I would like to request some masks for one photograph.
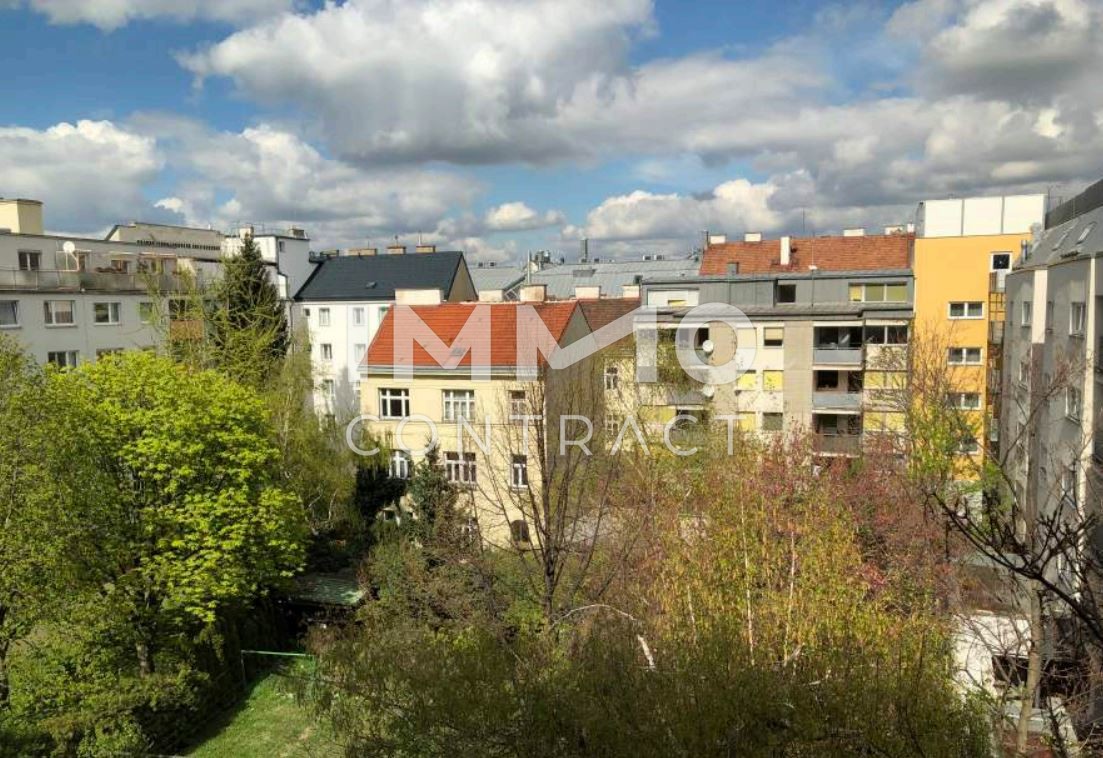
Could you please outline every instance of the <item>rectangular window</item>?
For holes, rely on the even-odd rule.
[[[364,308],[360,307],[355,307],[357,308],[353,308],[353,326],[362,326],[364,323]]]
[[[1075,463],[1073,463],[1065,468],[1062,474],[1062,496],[1067,503],[1074,505],[1078,502],[1077,468]]]
[[[322,381],[323,395],[329,400],[333,400],[335,397],[335,383],[333,379],[325,379]]]
[[[367,345],[362,343],[357,343],[354,347],[354,354],[356,363],[358,364],[362,362],[366,353]]]
[[[120,324],[120,303],[116,302],[98,302],[93,304],[94,318],[94,323],[99,325],[116,324]]]
[[[758,387],[757,374],[755,370],[748,370],[738,376],[736,383],[736,389],[741,391],[756,390]]]
[[[604,428],[606,436],[615,439],[619,434],[624,422],[622,418],[617,414],[606,412],[604,419]]]
[[[78,366],[79,354],[75,349],[70,351],[54,351],[48,352],[47,357],[48,362],[63,368],[72,368]]]
[[[471,452],[460,453],[456,452],[445,452],[445,471],[448,481],[457,485],[469,487],[475,486],[477,482],[477,476],[475,454]]]
[[[1072,420],[1079,421],[1081,417],[1082,399],[1080,390],[1069,386],[1066,390],[1066,416]]]
[[[322,343],[320,346],[320,353],[322,361],[332,361],[333,357],[333,353],[332,344],[328,343]]]
[[[1021,302],[1021,325],[1025,327],[1031,326],[1032,322],[1032,303],[1028,301]]]
[[[1011,269],[1011,260],[1012,254],[1009,252],[995,252],[991,254],[991,265],[990,270],[994,272],[999,271],[1006,271]]]
[[[619,372],[617,366],[606,366],[604,370],[604,386],[606,390],[615,390],[619,388]]]
[[[10,300],[0,301],[0,327],[15,327],[19,326],[18,317],[18,301]]]
[[[783,414],[776,412],[767,412],[762,414],[762,431],[767,432],[779,432],[783,430]]]
[[[949,397],[951,406],[954,408],[962,410],[978,410],[981,405],[979,393],[965,392],[960,393],[951,393]]]
[[[1070,313],[1069,332],[1070,336],[1082,336],[1085,330],[1086,310],[1085,303],[1081,302],[1072,302],[1070,305]]]
[[[18,251],[18,263],[20,271],[39,271],[41,267],[41,252],[37,251]]]
[[[409,416],[409,389],[384,388],[379,390],[379,414],[382,419],[400,419]]]
[[[950,319],[978,319],[983,318],[983,302],[977,301],[955,301],[948,304],[948,315]]]
[[[148,324],[152,322],[154,318],[154,306],[153,302],[147,301],[141,301],[138,306],[140,322],[144,324]]]
[[[784,327],[765,327],[763,331],[763,343],[764,347],[779,347],[783,346],[784,340]]]
[[[49,326],[64,326],[75,324],[74,313],[74,301],[68,300],[44,301],[44,314],[45,324]]]
[[[509,404],[511,418],[519,418],[529,415],[529,407],[526,394],[523,390],[511,390],[509,393]]]
[[[779,370],[767,370],[763,372],[763,391],[781,391],[783,383],[783,371]]]
[[[787,303],[796,303],[796,292],[797,288],[795,284],[782,284],[778,283],[776,291],[776,302],[780,304]]]
[[[963,437],[962,437],[958,445],[958,452],[962,454],[976,454],[979,450],[979,445],[975,437],[968,435]]]
[[[330,326],[330,308],[319,308],[319,326],[326,327]]]
[[[752,412],[740,412],[736,414],[736,427],[745,432],[752,432],[755,428],[755,418],[756,414]]]
[[[462,418],[470,420],[474,418],[475,406],[475,395],[473,390],[443,390],[442,394],[443,400],[443,421],[457,421]]]
[[[110,260],[109,267],[113,273],[124,274],[129,274],[130,270],[130,263],[129,259],[118,258]]]
[[[1030,363],[1026,358],[1020,359],[1018,370],[1018,380],[1020,384],[1027,385],[1029,384],[1030,372]]]
[[[526,489],[528,486],[527,457],[523,455],[513,455],[511,465],[510,484],[513,489]]]
[[[907,302],[907,284],[901,282],[887,283],[849,284],[849,301],[854,302]]]
[[[982,349],[978,347],[954,347],[949,349],[948,361],[952,365],[980,365],[982,356]]]
[[[400,450],[396,450],[392,452],[389,463],[389,474],[391,478],[405,480],[410,478],[411,468],[411,458],[407,452]]]

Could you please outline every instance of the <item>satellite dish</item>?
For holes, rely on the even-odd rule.
[[[76,244],[72,241],[65,241],[62,246],[62,250],[67,254],[72,255],[76,250]]]
[[[702,352],[706,355],[711,355],[715,349],[715,345],[711,339],[707,339],[702,342],[701,347]]]

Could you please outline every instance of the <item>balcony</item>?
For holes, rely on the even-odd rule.
[[[813,364],[828,366],[861,366],[863,362],[863,348],[835,347],[814,347],[813,352]]]
[[[0,290],[57,291],[145,292],[152,288],[162,291],[174,291],[180,288],[180,278],[171,274],[126,273],[108,270],[82,271],[0,269]]]
[[[859,412],[862,404],[862,392],[828,391],[815,391],[812,398],[812,410],[817,411],[840,411]]]
[[[861,451],[861,436],[856,434],[844,434],[840,435],[824,434],[816,434],[813,439],[813,449],[816,454],[840,456],[858,456]]]

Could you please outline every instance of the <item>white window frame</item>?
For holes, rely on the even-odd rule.
[[[469,421],[473,420],[475,416],[475,392],[469,389],[457,390],[442,390],[442,419],[447,422],[455,422],[463,418]]]
[[[975,347],[950,347],[948,350],[948,364],[960,366],[978,366],[983,364],[983,348]],[[969,360],[968,355],[971,350],[978,351],[978,360],[974,361]],[[954,353],[960,351],[961,356],[961,360],[954,360]]]
[[[42,256],[42,252],[38,250],[18,250],[17,257],[18,267],[21,272],[34,272],[41,271]],[[24,256],[29,256],[28,261],[33,261],[35,265],[29,265],[24,268]]]
[[[1078,503],[1079,490],[1078,481],[1078,470],[1075,461],[1065,467],[1062,473],[1062,496],[1068,504],[1075,505]]]
[[[47,300],[43,302],[44,310],[44,322],[47,327],[71,327],[76,326],[76,302],[73,300]],[[59,304],[68,304],[70,321],[59,321],[56,306]]]
[[[607,365],[604,370],[604,386],[605,390],[611,391],[619,389],[619,368],[614,365]]]
[[[93,303],[93,324],[98,326],[117,325],[121,324],[121,303],[116,301],[99,301]],[[102,306],[106,306],[107,310],[107,320],[100,320],[98,309]]]
[[[1086,326],[1086,304],[1083,302],[1070,302],[1069,321],[1069,336],[1083,336]]]
[[[329,327],[331,324],[331,312],[329,307],[320,307],[318,311],[319,327]]]
[[[322,391],[325,398],[330,401],[334,400],[336,396],[336,385],[334,380],[330,378],[322,379]]]
[[[0,323],[0,329],[15,329],[20,327],[20,300],[0,300],[0,305],[11,303],[11,312],[14,318],[14,320],[10,323]]]
[[[1005,271],[1011,271],[1013,264],[1013,254],[1009,251],[993,251],[990,255],[990,272]],[[1008,263],[1006,267],[998,268],[995,265],[996,256],[1007,256]]]
[[[363,326],[365,322],[365,309],[362,307],[355,307],[352,309],[353,315],[352,321],[354,326]]]
[[[947,315],[950,320],[975,320],[984,318],[984,305],[983,301],[950,301],[948,305]],[[956,316],[953,314],[954,306],[961,306],[962,310],[962,315]],[[976,306],[976,312],[972,306]]]
[[[521,418],[529,415],[528,397],[524,390],[510,390],[509,405],[511,420]]]
[[[449,451],[444,454],[446,479],[452,484],[463,487],[475,487],[477,483],[477,466],[475,453],[471,452],[460,453],[453,451]]]
[[[975,436],[969,435],[960,440],[957,447],[957,453],[964,455],[971,455],[980,452],[980,446],[978,441]]]
[[[367,345],[363,343],[355,343],[354,348],[355,361],[358,366],[363,360],[367,351]]]
[[[47,362],[56,365],[61,368],[75,368],[79,363],[79,350],[63,350],[61,351],[49,351],[47,354]]]
[[[527,466],[527,456],[516,454],[512,456],[510,470],[510,488],[516,490],[526,490],[529,484]]]
[[[1032,301],[1023,301],[1021,304],[1021,326],[1028,327],[1032,325]]]
[[[332,362],[333,358],[333,348],[332,343],[319,343],[321,361]]]
[[[401,450],[394,450],[391,454],[388,465],[388,473],[391,478],[396,479],[408,480],[410,478],[412,469],[412,459],[408,452]]]
[[[140,301],[138,305],[139,322],[143,324],[149,324],[154,321],[155,305],[153,301]]]
[[[968,410],[973,411],[981,409],[981,400],[980,393],[976,392],[955,392],[950,394],[950,401],[951,407],[960,410]]]
[[[1083,400],[1082,394],[1079,388],[1071,387],[1067,387],[1065,394],[1065,414],[1068,419],[1079,422],[1082,418]]]
[[[379,411],[380,419],[400,419],[408,417],[410,412],[410,397],[409,390],[405,388],[382,388],[378,389]],[[391,415],[391,405],[396,402],[400,404],[401,413],[398,415]]]

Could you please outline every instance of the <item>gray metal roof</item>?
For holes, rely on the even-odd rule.
[[[351,256],[327,258],[317,265],[311,275],[295,296],[296,301],[324,301],[329,300],[368,301],[373,300],[394,301],[396,289],[439,289],[444,297],[448,296],[461,266],[465,266],[463,253],[457,250],[431,253],[413,253],[397,255]]]
[[[476,291],[499,290],[507,290],[523,281],[525,274],[523,267],[507,266],[477,266],[468,268]]]
[[[1025,258],[1021,256],[1015,268],[1032,268],[1079,257],[1090,257],[1103,252],[1103,206],[1087,212],[1071,220],[1043,232],[1037,241],[1032,243]]]
[[[728,282],[771,281],[775,280],[788,281],[812,279],[822,280],[829,279],[880,278],[888,277],[899,278],[913,278],[914,272],[910,269],[866,269],[849,271],[818,271],[814,274],[808,271],[791,271],[772,273],[702,276],[685,277],[681,279],[649,278],[644,281],[648,285],[681,285],[697,282]]]
[[[622,260],[560,264],[532,274],[531,284],[546,284],[548,297],[564,299],[574,297],[576,287],[600,287],[602,296],[618,297],[622,295],[622,286],[640,284],[645,279],[659,277],[666,279],[697,277],[700,261],[694,258],[650,260]]]

